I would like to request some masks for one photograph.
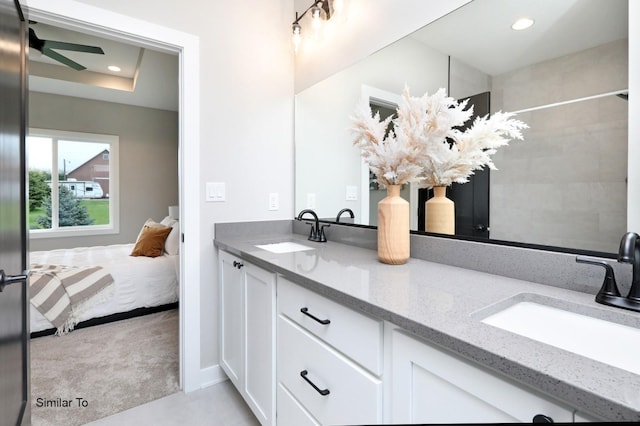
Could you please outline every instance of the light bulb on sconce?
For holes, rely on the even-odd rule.
[[[292,25],[293,33],[293,38],[294,50],[297,54],[300,44],[301,40],[301,26],[296,22],[295,21]]]
[[[311,16],[314,22],[318,22],[319,24],[321,17],[321,9],[318,5],[322,6],[323,2],[317,2],[312,6],[311,11]]]
[[[332,15],[342,10],[343,6],[343,1],[341,0],[326,1],[320,0],[315,0],[300,16],[296,11],[296,18],[292,24],[294,51],[297,53],[301,43],[302,43],[302,27],[301,23],[303,19],[309,11],[310,24],[313,30],[312,32],[304,34],[309,34],[311,39],[320,39],[325,25],[324,22],[329,20]]]
[[[335,15],[339,15],[343,12],[344,6],[344,1],[342,0],[333,0],[332,4],[333,10],[333,14]]]
[[[311,9],[311,17],[312,21],[313,37],[318,40],[320,37],[322,26],[322,9],[317,5],[322,5],[324,2],[317,2]]]

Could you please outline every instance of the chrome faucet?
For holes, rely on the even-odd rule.
[[[313,210],[309,209],[305,209],[300,212],[296,218],[296,220],[302,221],[305,214],[310,214],[314,217],[315,224],[307,222],[305,223],[312,225],[310,233],[308,240],[316,242],[326,242],[327,240],[324,231],[325,226],[331,226],[327,225],[320,226],[318,216]]]
[[[603,284],[595,299],[599,303],[639,312],[640,312],[640,237],[637,233],[627,232],[621,239],[619,251],[617,258],[618,262],[631,263],[633,267],[631,289],[626,297],[621,296],[615,280],[613,268],[606,261],[594,260],[579,256],[576,257],[576,262],[598,265],[605,267],[605,276]]]
[[[353,212],[352,210],[348,208],[343,208],[345,209],[340,210],[336,217],[336,223],[339,223],[341,215],[344,213],[349,213],[351,218],[353,219],[355,217]]]

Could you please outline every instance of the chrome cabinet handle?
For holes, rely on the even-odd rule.
[[[329,389],[321,389],[316,386],[307,376],[308,374],[308,370],[304,370],[300,372],[300,376],[310,385],[320,394],[323,396],[329,395],[330,393]]]
[[[308,312],[308,308],[306,307],[304,307],[300,309],[300,312],[316,321],[317,322],[323,325],[327,325],[330,324],[330,320],[328,319],[326,319],[322,320],[313,315]]]

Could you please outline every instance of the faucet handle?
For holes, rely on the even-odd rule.
[[[601,302],[600,298],[601,299],[605,297],[611,297],[612,296],[617,297],[621,296],[619,291],[617,285],[615,278],[614,271],[611,265],[605,261],[591,259],[586,257],[580,256],[576,256],[576,262],[601,266],[605,268],[605,275],[604,280],[602,286],[600,290],[596,296],[596,301]]]
[[[305,222],[306,224],[311,225],[310,233],[308,239],[308,240],[313,241],[318,241],[318,234],[316,231],[315,224],[310,222]]]
[[[324,228],[326,227],[330,227],[330,225],[328,224],[321,226],[318,235],[318,242],[327,242],[327,240],[324,232]]]

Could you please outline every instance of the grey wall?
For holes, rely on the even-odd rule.
[[[491,238],[565,247],[575,247],[605,252],[617,252],[620,236],[626,232],[627,183],[628,102],[614,95],[602,98],[522,113],[517,116],[532,127],[524,132],[525,140],[512,142],[509,146],[499,149],[493,159],[499,170],[491,172]],[[494,77],[492,81],[492,111],[515,111],[628,88],[628,41],[621,40]]]
[[[42,93],[31,92],[29,96],[29,127],[115,135],[119,136],[120,230],[119,234],[61,238],[30,239],[29,246],[30,251],[86,246],[117,244],[133,242],[147,217],[160,221],[167,213],[167,206],[178,204],[178,112],[138,107]]]

